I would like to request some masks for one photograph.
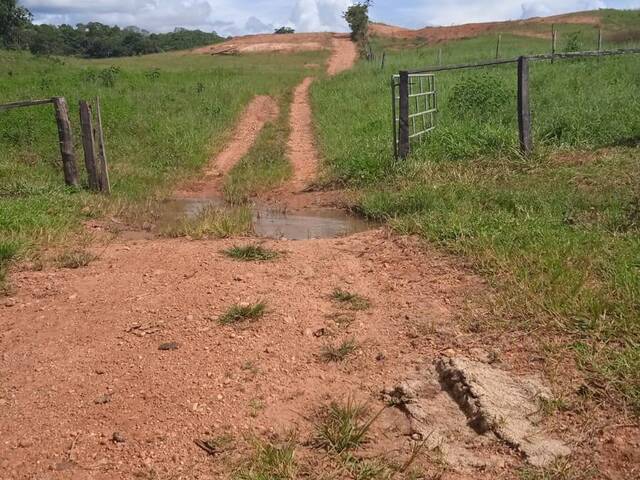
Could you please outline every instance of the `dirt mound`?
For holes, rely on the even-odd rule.
[[[472,23],[459,25],[428,27],[414,30],[381,23],[374,23],[370,24],[371,33],[376,36],[404,39],[422,39],[433,43],[474,37],[493,32],[507,32],[524,36],[545,37],[550,36],[550,33],[541,32],[535,29],[535,25],[557,23],[574,24],[597,25],[601,22],[600,16],[592,12],[580,12],[546,17],[535,17],[530,19],[498,22]]]
[[[322,50],[331,48],[331,33],[304,33],[300,34],[270,34],[252,35],[237,37],[219,44],[203,47],[194,50],[194,53],[215,55],[222,54],[260,53],[269,52],[281,52],[285,53],[292,52]]]

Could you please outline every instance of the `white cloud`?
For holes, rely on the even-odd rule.
[[[346,30],[347,26],[341,14],[349,7],[351,0],[297,0],[290,18],[290,22],[297,31],[342,31]]]

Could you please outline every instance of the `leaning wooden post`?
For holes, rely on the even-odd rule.
[[[533,150],[531,123],[531,116],[529,96],[529,68],[528,57],[522,55],[518,60],[518,119],[520,148],[521,152],[524,156],[528,156]]]
[[[94,191],[100,191],[95,153],[95,148],[91,112],[89,105],[86,101],[79,101],[80,114],[80,118],[82,133],[82,139],[84,154],[85,165],[87,170],[89,188]]]
[[[100,101],[99,97],[96,97],[95,103],[96,115],[96,125],[95,136],[97,144],[97,156],[98,178],[101,192],[109,194],[111,190],[109,178],[107,159],[105,149],[104,135],[103,130],[101,114]]]
[[[387,52],[383,51],[381,61],[381,69],[384,69],[385,61],[386,57],[386,53]]]
[[[409,155],[410,151],[409,124],[409,73],[406,71],[399,71],[399,125],[398,154],[401,159],[405,159]]]
[[[60,152],[61,152],[65,182],[67,185],[77,187],[79,183],[74,151],[73,140],[68,108],[65,98],[61,97],[54,97],[52,100],[54,105],[55,115],[58,131]]]
[[[496,50],[496,55],[495,57],[497,61],[500,57],[500,52],[502,36],[500,33],[498,36]]]

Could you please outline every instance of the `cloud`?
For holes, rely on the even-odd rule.
[[[310,31],[345,31],[347,27],[346,23],[342,17],[342,14],[352,2],[349,0],[297,0],[290,18],[290,22],[297,31],[309,32]]]
[[[251,34],[273,32],[274,28],[273,24],[267,24],[263,22],[255,16],[250,16],[247,20],[244,28],[245,32]]]

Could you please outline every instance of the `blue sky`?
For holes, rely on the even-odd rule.
[[[18,2],[33,11],[36,22],[77,24],[81,22],[96,21],[123,26],[134,25],[153,31],[170,31],[176,27],[199,28],[208,31],[214,30],[225,35],[268,32],[274,27],[285,25],[292,26],[298,31],[343,31],[347,28],[340,15],[351,2],[346,0],[21,0]],[[375,0],[370,14],[374,20],[407,27],[422,27],[428,25],[447,25],[471,22],[513,19],[591,9],[611,7],[616,8],[640,8],[640,0],[462,0]]]

